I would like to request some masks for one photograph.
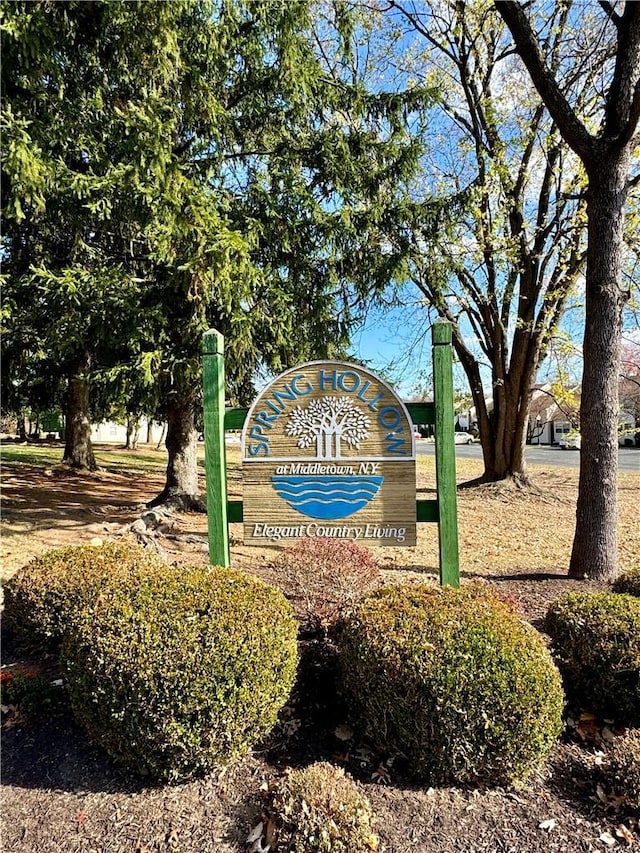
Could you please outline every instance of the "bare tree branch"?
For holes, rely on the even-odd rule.
[[[621,21],[621,17],[615,10],[612,4],[606,0],[599,0],[599,4],[611,21],[617,26],[619,26]]]
[[[530,74],[536,88],[565,139],[585,163],[592,163],[600,148],[598,142],[587,130],[575,113],[546,64],[539,48],[537,40],[529,22],[520,5],[516,0],[494,0],[495,7],[507,25],[514,39],[517,51]]]

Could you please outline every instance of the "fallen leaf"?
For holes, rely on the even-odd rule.
[[[615,838],[608,832],[604,832],[599,836],[599,840],[608,845],[608,846],[612,846],[617,843]]]
[[[555,828],[556,824],[556,820],[551,818],[543,821],[538,824],[539,828],[549,832]]]
[[[246,839],[246,843],[251,843],[262,837],[263,832],[263,828],[264,826],[261,820],[251,831]]]
[[[600,729],[596,715],[589,713],[584,713],[581,716],[576,727],[576,732],[584,742],[591,743],[602,743],[602,738]]]
[[[284,733],[288,736],[294,735],[300,729],[302,725],[302,721],[297,718],[293,718],[286,721],[283,726]]]
[[[377,783],[382,784],[390,784],[391,780],[390,774],[387,768],[381,763],[371,775],[371,779]]]
[[[15,705],[3,706],[7,709],[2,711],[6,717],[2,722],[1,729],[9,730],[24,723],[25,719],[22,715],[19,708]]]
[[[630,830],[623,824],[620,824],[616,827],[615,832],[616,836],[623,839],[628,845],[632,845],[634,841],[634,837]]]
[[[341,741],[347,741],[352,739],[354,735],[353,729],[349,726],[345,724],[340,724],[342,725],[338,725],[334,731],[334,735]]]
[[[267,853],[270,849],[270,845],[262,846],[262,841],[259,837],[253,844],[249,850],[249,853]]]
[[[83,812],[79,812],[74,819],[76,823],[80,826],[84,824],[87,818],[87,814]]]
[[[265,840],[267,844],[267,847],[271,847],[274,844],[276,831],[276,824],[274,818],[269,818],[266,825],[265,832]]]
[[[179,846],[178,832],[176,828],[171,829],[167,837],[167,842],[171,848],[175,848]]]
[[[626,803],[626,798],[618,796],[612,793],[607,794],[599,783],[596,787],[596,794],[599,801],[614,811],[619,811]]]

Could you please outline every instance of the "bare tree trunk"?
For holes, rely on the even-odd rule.
[[[133,416],[127,416],[125,449],[136,450],[138,442],[140,425],[138,419]]]
[[[602,122],[595,134],[584,125],[567,100],[541,52],[537,34],[521,4],[512,0],[494,0],[494,4],[512,32],[519,53],[542,99],[566,141],[581,159],[589,179],[587,198],[588,235],[583,375],[581,405],[581,462],[575,533],[569,575],[578,579],[586,576],[602,580],[613,578],[617,572],[617,409],[622,311],[627,296],[620,287],[623,244],[623,228],[631,152],[638,144],[639,103],[638,74],[640,55],[640,3],[626,3],[614,11],[610,4],[603,4],[607,25],[615,27],[615,66],[605,86],[594,91],[594,96],[601,98]]]
[[[67,394],[65,445],[63,462],[75,468],[93,471],[97,468],[90,436],[91,432],[90,413],[90,386],[87,374],[90,366],[90,357],[87,352],[77,365],[69,379]]]
[[[618,163],[600,164],[590,177],[588,202],[589,234],[586,280],[586,317],[583,348],[584,358],[580,415],[581,433],[581,462],[575,533],[568,576],[576,578],[589,577],[601,580],[613,579],[618,571],[617,526],[617,452],[618,392],[622,311],[626,296],[620,289],[624,213],[628,164],[628,157],[618,157]]]
[[[162,426],[159,440],[156,446],[156,449],[159,450],[162,446],[165,441],[166,436],[167,432],[167,426],[166,421]]]
[[[502,372],[504,377],[494,382],[493,411],[490,415],[485,399],[478,362],[470,354],[462,341],[456,347],[456,336],[454,332],[454,347],[468,378],[477,417],[485,471],[475,482],[496,482],[510,479],[520,484],[529,485],[529,481],[524,453],[529,419],[531,385],[537,369],[539,357],[539,343],[536,337],[523,344],[523,352],[513,359],[509,369]]]
[[[184,397],[170,403],[167,408],[167,428],[166,443],[168,458],[165,486],[160,495],[147,505],[152,506],[167,504],[177,508],[204,510],[204,505],[199,495],[197,467],[197,432],[195,428],[195,400],[191,397]]]

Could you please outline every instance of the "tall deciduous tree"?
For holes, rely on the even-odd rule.
[[[571,154],[532,86],[513,64],[509,37],[491,5],[483,2],[390,0],[385,6],[389,20],[403,33],[397,63],[413,79],[439,81],[442,95],[431,111],[421,183],[413,185],[414,213],[403,221],[397,237],[410,247],[410,277],[428,306],[453,323],[453,346],[469,382],[481,438],[485,468],[482,480],[527,480],[525,455],[531,391],[537,372],[583,266],[585,258],[583,176],[578,159]],[[556,68],[564,61],[560,43],[567,16],[565,4],[553,4],[553,27],[549,28],[548,54],[551,67]],[[583,73],[586,82],[597,73],[597,64]]]
[[[640,116],[640,4],[629,2],[617,4],[603,0],[599,3],[604,19],[602,35],[609,49],[609,61],[593,91],[600,104],[600,120],[596,128],[587,124],[571,99],[566,83],[577,69],[572,65],[553,68],[537,29],[542,23],[535,15],[545,13],[511,0],[495,0],[495,5],[511,31],[518,52],[546,106],[564,138],[582,161],[588,178],[587,199],[588,238],[586,277],[586,316],[583,349],[584,362],[581,408],[581,463],[576,528],[569,573],[573,577],[589,576],[604,579],[614,577],[618,570],[617,531],[617,428],[622,310],[628,295],[621,282],[625,204],[629,188],[633,153],[640,140],[637,127]]]
[[[640,344],[629,338],[623,344],[621,355],[620,402],[621,413],[624,417],[625,429],[625,439],[638,445],[640,437]],[[633,418],[633,425],[629,426],[628,418]]]

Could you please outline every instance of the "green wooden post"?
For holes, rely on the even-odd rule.
[[[439,522],[440,581],[442,585],[459,586],[459,569],[454,426],[452,351],[452,329],[448,322],[441,321],[435,323],[432,330],[435,416],[435,443],[436,479],[439,513]]]
[[[210,564],[226,567],[230,566],[230,556],[227,514],[226,453],[224,420],[225,412],[224,337],[216,330],[208,330],[203,337],[204,426],[209,556]]]

